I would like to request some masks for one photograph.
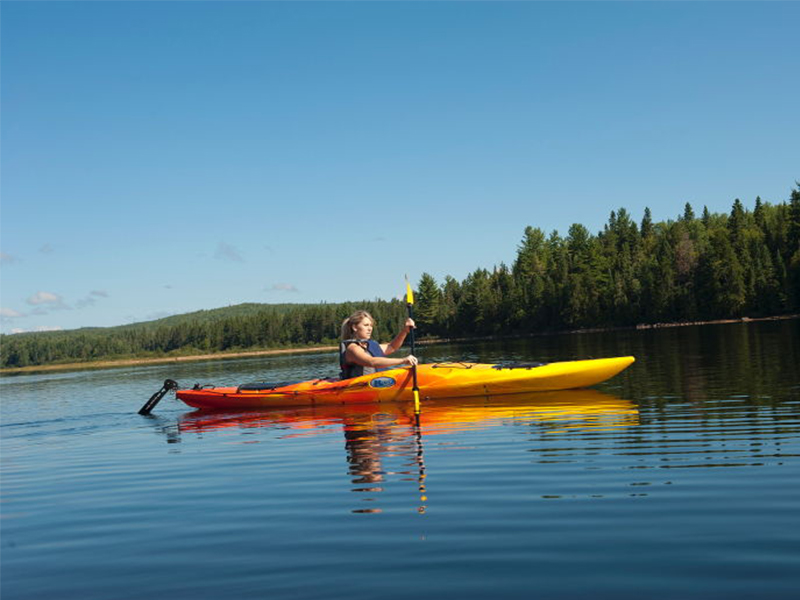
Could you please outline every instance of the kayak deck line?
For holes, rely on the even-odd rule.
[[[633,356],[547,363],[494,364],[455,362],[417,365],[417,374],[420,398],[427,400],[442,398],[461,398],[564,390],[589,387],[607,380],[621,372],[636,360]],[[197,385],[192,389],[176,391],[177,397],[189,406],[202,409],[229,409],[395,402],[413,401],[413,375],[410,367],[398,367],[346,380],[320,378],[298,382],[260,382],[227,387],[210,387]]]

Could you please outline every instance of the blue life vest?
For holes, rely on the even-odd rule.
[[[384,357],[386,356],[379,344],[373,340],[363,340],[351,339],[340,342],[339,351],[339,359],[341,371],[340,376],[341,379],[347,379],[373,373],[382,369],[376,369],[372,367],[368,367],[361,365],[346,363],[346,351],[348,346],[353,343],[362,344],[366,342],[367,345],[365,349],[372,357]]]

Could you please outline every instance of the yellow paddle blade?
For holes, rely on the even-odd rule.
[[[406,275],[406,284],[407,288],[406,293],[406,300],[407,304],[409,304],[413,305],[414,301],[413,292],[407,277]]]

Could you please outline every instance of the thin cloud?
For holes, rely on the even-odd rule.
[[[49,243],[45,243],[38,249],[39,253],[46,254],[51,254],[55,251],[54,247],[50,244]]]
[[[98,298],[108,298],[108,293],[104,291],[100,290],[92,290],[86,297],[82,298],[75,302],[75,307],[79,309],[94,305],[97,301]]]
[[[44,307],[55,310],[58,309],[68,309],[70,307],[64,303],[63,298],[57,294],[45,291],[40,291],[35,294],[26,300],[28,304],[33,306]]]
[[[215,259],[223,260],[233,262],[245,262],[238,249],[231,245],[224,242],[219,242],[216,250],[214,256]]]
[[[44,291],[40,291],[27,299],[28,304],[35,305],[45,304],[52,303],[57,303],[61,301],[61,298],[56,294]]]
[[[2,307],[0,310],[0,317],[7,319],[11,319],[25,317],[24,313],[22,313],[16,310],[9,308]]]
[[[279,292],[298,293],[299,291],[297,287],[292,284],[286,283],[274,283],[271,287],[267,288],[267,291],[275,292]]]
[[[5,252],[0,252],[0,264],[6,265],[15,264],[19,260],[14,256]]]

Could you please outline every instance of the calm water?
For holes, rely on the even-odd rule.
[[[334,355],[295,356],[0,378],[2,453],[2,599],[275,598],[603,598],[789,598],[800,589],[800,320],[602,334],[545,337],[513,342],[426,347],[424,360],[555,360],[634,354],[638,360],[627,372],[593,390],[423,405],[422,428],[415,429],[408,406],[209,414],[193,411],[168,395],[149,418],[135,413],[168,376],[184,384],[299,379],[334,373]]]

